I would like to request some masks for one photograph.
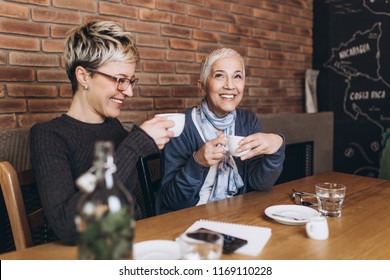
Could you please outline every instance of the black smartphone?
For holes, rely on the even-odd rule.
[[[224,238],[223,247],[223,254],[230,254],[234,252],[234,251],[248,243],[248,241],[240,238],[225,234],[221,233],[220,233],[223,237]],[[205,241],[209,239],[211,237],[203,233],[197,231],[207,231],[212,232],[214,231],[204,228],[200,228],[196,231],[188,234],[189,237],[200,240],[204,240]]]

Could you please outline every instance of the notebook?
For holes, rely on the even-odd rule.
[[[271,236],[271,228],[257,226],[253,226],[240,224],[230,223],[215,221],[201,219],[197,221],[188,228],[186,232],[190,231],[194,231],[200,228],[204,228],[225,234],[244,239],[248,241],[248,243],[242,247],[236,250],[235,253],[243,254],[253,256],[259,255]]]

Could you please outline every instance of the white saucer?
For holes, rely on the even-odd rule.
[[[310,217],[319,216],[319,212],[307,206],[295,205],[274,205],[276,206],[271,206],[265,209],[265,214],[269,217],[280,223],[288,225],[303,225],[307,223]],[[282,215],[287,217],[274,216],[274,214]],[[295,220],[294,218],[298,219],[300,220]]]
[[[133,256],[135,260],[171,260],[180,259],[181,255],[180,246],[175,241],[167,240],[151,240],[135,243],[133,247]]]

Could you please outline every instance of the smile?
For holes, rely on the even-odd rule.
[[[110,100],[116,103],[121,104],[124,102],[121,100],[116,99],[112,98]]]
[[[236,96],[232,94],[221,94],[220,96],[223,98],[232,99]]]

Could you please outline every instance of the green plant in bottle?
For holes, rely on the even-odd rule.
[[[78,186],[86,192],[80,200],[78,207],[78,214],[76,217],[76,224],[79,234],[78,245],[79,259],[85,259],[89,260],[94,259],[131,259],[135,225],[134,216],[133,201],[130,194],[120,181],[115,178],[116,167],[114,163],[113,150],[113,143],[101,141],[96,143],[95,148],[95,152],[93,165],[91,169],[77,180]]]

